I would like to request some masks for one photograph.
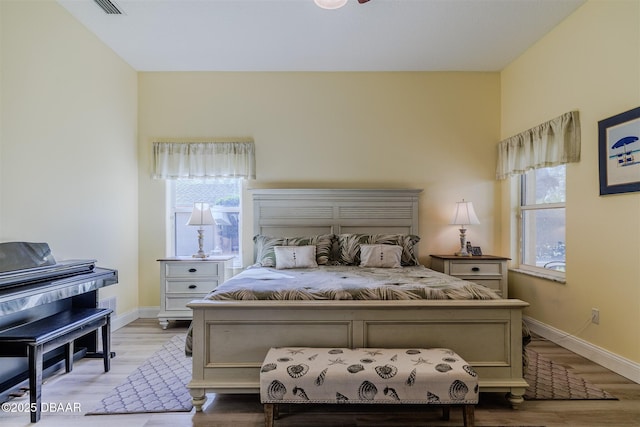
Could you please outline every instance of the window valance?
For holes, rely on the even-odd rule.
[[[255,146],[253,141],[215,142],[192,142],[158,141],[153,143],[153,168],[152,177],[156,179],[209,178],[234,177],[240,178],[255,179]]]
[[[496,178],[501,180],[513,175],[521,174],[531,169],[554,166],[567,163],[580,161],[581,134],[578,111],[572,111],[502,141],[498,144],[498,160]]]

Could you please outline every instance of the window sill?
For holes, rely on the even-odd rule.
[[[552,276],[554,275],[547,274],[540,272],[516,268],[512,268],[508,270],[510,271],[526,275],[547,280],[552,281],[557,283],[566,284],[566,278],[562,277]]]

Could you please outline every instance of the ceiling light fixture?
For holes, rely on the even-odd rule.
[[[320,7],[324,9],[337,9],[343,7],[347,2],[347,0],[314,0],[315,4]]]

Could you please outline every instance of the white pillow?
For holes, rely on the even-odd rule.
[[[402,247],[398,245],[376,244],[371,245],[361,244],[360,247],[360,257],[361,261],[360,266],[367,267],[399,268],[401,265]]]
[[[307,246],[275,246],[274,248],[276,261],[276,269],[305,268],[319,267],[316,260],[316,245],[309,245]]]

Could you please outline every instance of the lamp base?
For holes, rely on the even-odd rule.
[[[465,251],[460,251],[455,253],[454,255],[456,256],[467,257],[471,257],[472,255],[465,250]]]
[[[467,251],[466,246],[466,228],[463,226],[459,229],[460,233],[460,246],[461,244],[460,251],[459,251],[455,253],[456,256],[467,257],[469,257],[473,255]]]
[[[199,249],[197,253],[192,255],[193,258],[207,258],[208,256],[203,250],[203,229],[202,227],[197,230],[198,232],[198,239]]]
[[[200,253],[200,252],[196,254],[194,254],[193,253],[192,258],[208,258],[208,255],[203,252],[204,253]]]

